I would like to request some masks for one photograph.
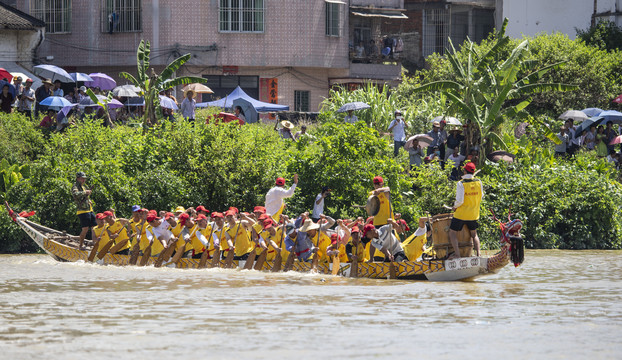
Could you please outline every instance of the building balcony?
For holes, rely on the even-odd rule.
[[[399,80],[401,75],[401,62],[394,59],[384,59],[366,59],[363,61],[374,61],[372,62],[357,62],[353,58],[353,61],[350,65],[350,78],[360,79],[383,80]]]

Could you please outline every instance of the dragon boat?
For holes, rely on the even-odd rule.
[[[320,263],[316,269],[312,269],[312,263],[295,261],[290,271],[308,273],[314,271],[321,274],[377,279],[422,280],[439,281],[456,281],[470,279],[489,274],[494,274],[511,262],[517,267],[523,260],[523,243],[519,233],[522,226],[521,220],[509,220],[507,224],[500,222],[501,232],[501,248],[493,255],[488,257],[464,256],[462,249],[466,247],[461,244],[461,258],[450,260],[439,258],[443,245],[434,245],[437,255],[423,260],[388,263],[377,262],[341,263],[336,270],[333,263]],[[88,261],[92,243],[86,239],[86,250],[78,250],[78,237],[40,225],[16,214],[9,208],[9,213],[15,222],[36,242],[39,247],[57,261],[66,262]],[[130,256],[108,253],[95,262],[102,265],[130,266]],[[163,266],[184,269],[199,269],[199,259],[182,258],[175,262],[164,263]],[[448,217],[443,215],[432,224],[435,231],[446,232],[449,226],[444,226]],[[266,260],[260,271],[271,271],[275,263]],[[231,268],[236,269],[244,269],[245,261],[234,260]],[[225,259],[218,263],[212,262],[206,267],[225,267]],[[156,259],[150,257],[146,265],[153,265]]]

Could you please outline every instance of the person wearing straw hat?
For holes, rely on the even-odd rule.
[[[313,247],[310,251],[312,254],[317,252],[319,256],[319,263],[328,261],[326,254],[326,250],[331,243],[331,240],[326,231],[319,232],[320,224],[314,223],[311,219],[307,218],[302,225],[298,230],[299,233],[306,233],[308,240],[309,238]]]
[[[457,183],[456,194],[456,199],[452,209],[454,213],[450,225],[449,236],[454,252],[448,259],[460,258],[460,255],[457,234],[465,225],[468,227],[478,258],[480,255],[480,243],[477,233],[479,214],[480,216],[480,204],[484,194],[482,182],[474,177],[476,172],[476,167],[474,162],[468,162],[463,169],[464,174],[461,180]]]
[[[292,133],[292,129],[294,128],[294,124],[289,121],[285,120],[280,122],[276,121],[274,129],[280,133],[278,134],[282,137],[281,138],[286,140],[288,139],[294,142],[296,142],[296,141]],[[281,128],[278,128],[279,123],[281,126]]]
[[[196,100],[194,100],[195,95],[196,95],[195,91],[191,90],[187,90],[185,93],[185,97],[181,105],[181,112],[183,117],[187,120],[193,122],[195,118]]]
[[[72,188],[71,192],[77,207],[77,214],[80,220],[81,227],[81,231],[79,239],[79,249],[84,250],[84,240],[89,230],[92,232],[92,228],[97,225],[93,211],[92,203],[89,198],[93,190],[86,188],[86,174],[80,171],[76,175],[76,181]],[[95,239],[93,232],[91,237]]]

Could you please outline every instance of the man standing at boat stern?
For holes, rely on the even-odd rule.
[[[266,213],[274,218],[278,218],[280,214],[283,210],[284,203],[283,199],[292,197],[296,188],[298,181],[298,176],[296,173],[293,178],[293,183],[291,187],[287,190],[284,188],[285,184],[285,179],[280,177],[276,179],[275,186],[271,188],[268,192],[265,197],[265,203]]]
[[[453,208],[454,212],[450,226],[449,237],[455,253],[448,258],[451,259],[460,257],[459,246],[457,236],[457,232],[462,230],[464,224],[468,227],[478,258],[480,255],[480,244],[476,229],[478,228],[478,222],[480,210],[480,204],[484,194],[483,186],[480,180],[475,178],[476,166],[472,161],[464,165],[462,180],[457,183],[456,198]]]
[[[77,214],[80,220],[81,230],[79,241],[79,249],[84,251],[84,240],[89,230],[92,232],[92,228],[97,225],[93,211],[91,200],[89,198],[92,191],[86,187],[85,183],[86,181],[86,175],[83,171],[76,174],[76,181],[72,188],[72,195],[76,204],[77,210]],[[95,238],[93,232],[91,235],[93,239]]]

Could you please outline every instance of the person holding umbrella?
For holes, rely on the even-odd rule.
[[[42,84],[35,92],[35,97],[36,101],[35,106],[35,116],[38,117],[39,111],[46,110],[46,107],[39,104],[41,101],[50,96],[52,96],[52,92],[51,87],[52,89],[53,84],[50,79],[44,79]]]
[[[13,96],[9,91],[9,87],[8,83],[5,83],[2,87],[2,91],[0,95],[0,107],[1,111],[7,113],[11,113],[12,109],[12,105],[14,101],[14,97]]]
[[[353,124],[357,122],[358,120],[357,116],[353,114],[353,111],[355,110],[347,110],[347,114],[349,114],[345,116],[344,121],[347,123]]]
[[[422,166],[422,158],[424,155],[422,148],[419,144],[419,143],[418,139],[413,139],[412,142],[412,146],[408,148],[409,155],[409,159],[410,167],[411,171],[414,167]]]

